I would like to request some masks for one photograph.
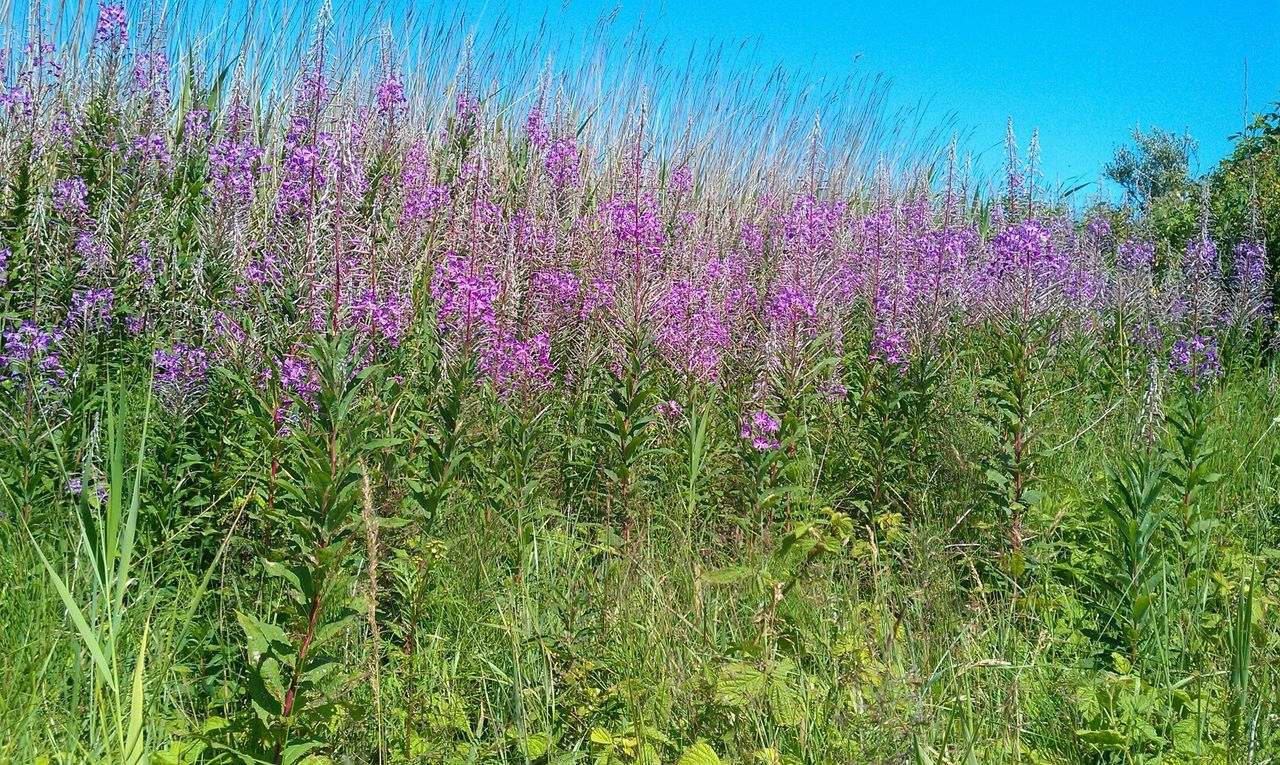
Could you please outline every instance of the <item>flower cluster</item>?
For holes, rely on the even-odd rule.
[[[765,411],[758,411],[743,419],[740,430],[740,437],[749,440],[753,448],[759,451],[765,451],[776,450],[780,448],[778,437],[781,427],[781,423],[777,418]]]
[[[0,367],[10,379],[31,379],[53,386],[69,377],[60,359],[60,346],[64,338],[60,330],[43,330],[30,321],[24,321],[0,333]]]
[[[154,370],[153,387],[159,400],[172,411],[181,411],[198,401],[206,386],[210,365],[207,351],[202,348],[179,344],[167,349],[158,349],[153,353],[152,360]]]
[[[1272,308],[1265,252],[1260,241],[1214,241],[1207,209],[1195,236],[1160,256],[1144,227],[1113,208],[1076,216],[1037,198],[1034,172],[1018,159],[1011,139],[1008,198],[980,216],[957,186],[939,189],[925,178],[897,178],[893,167],[830,166],[818,147],[775,164],[767,151],[736,169],[660,132],[647,105],[632,122],[589,119],[568,83],[548,74],[523,89],[489,81],[467,63],[452,87],[428,93],[399,60],[388,31],[376,67],[334,67],[322,33],[272,102],[261,99],[244,69],[229,70],[218,107],[178,92],[164,39],[133,41],[123,5],[100,5],[88,67],[64,78],[52,44],[27,45],[17,72],[0,72],[0,113],[31,112],[18,142],[0,125],[0,145],[21,162],[0,166],[0,185],[13,189],[17,163],[39,162],[27,230],[6,233],[6,242],[41,243],[37,259],[0,251],[13,360],[41,345],[35,327],[58,326],[72,341],[49,353],[73,367],[112,331],[156,351],[157,391],[199,390],[208,356],[151,336],[202,338],[207,352],[278,380],[290,406],[313,398],[313,370],[298,352],[319,333],[353,332],[356,363],[399,362],[416,331],[509,402],[588,381],[602,367],[625,375],[625,357],[659,368],[667,396],[733,391],[759,409],[774,401],[765,390],[779,380],[795,393],[839,399],[854,374],[905,375],[917,364],[956,353],[975,328],[1039,327],[1047,343],[1120,342],[1166,374],[1208,379],[1220,373],[1219,343],[1265,338]],[[743,435],[761,450],[776,448],[778,428],[763,410],[744,423]],[[86,81],[102,103],[121,106],[105,124],[80,94]],[[340,80],[350,70],[369,80]],[[512,93],[534,94],[525,106]]]
[[[1195,389],[1199,390],[1201,385],[1220,375],[1221,369],[1216,339],[1202,334],[1197,334],[1192,336],[1178,339],[1171,347],[1169,365],[1171,370],[1191,379]]]

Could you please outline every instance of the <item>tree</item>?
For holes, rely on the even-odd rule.
[[[1124,189],[1127,196],[1147,211],[1153,202],[1174,192],[1186,190],[1191,184],[1189,165],[1198,148],[1197,142],[1188,133],[1180,135],[1154,128],[1147,132],[1136,126],[1131,133],[1133,145],[1117,147],[1112,160],[1105,167],[1105,175]]]
[[[1238,242],[1246,239],[1261,240],[1265,243],[1272,274],[1280,263],[1280,101],[1270,105],[1270,111],[1255,115],[1245,130],[1230,137],[1234,144],[1233,151],[1219,163],[1209,177],[1213,198],[1213,211],[1219,237],[1230,242]]]

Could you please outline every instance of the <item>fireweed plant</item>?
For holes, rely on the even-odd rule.
[[[1218,241],[1207,197],[1195,233],[1180,248],[1157,242],[1143,213],[1100,200],[1077,210],[1038,182],[1036,140],[1024,156],[1010,128],[1006,172],[987,182],[913,116],[887,113],[877,80],[852,80],[819,96],[782,73],[764,75],[717,52],[673,70],[642,32],[615,37],[604,23],[578,69],[544,36],[521,42],[438,13],[414,29],[376,28],[317,9],[292,49],[246,20],[243,43],[184,45],[175,17],[107,2],[70,16],[37,6],[0,27],[0,557],[7,585],[0,596],[0,760],[44,762],[438,763],[1269,762],[1280,748],[1276,562],[1276,382],[1270,274],[1261,235]]]

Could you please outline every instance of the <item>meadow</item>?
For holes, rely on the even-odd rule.
[[[598,33],[561,69],[543,41],[468,30],[445,14],[409,31],[358,25],[322,6],[290,45],[250,23],[189,46],[156,11],[109,4],[0,21],[0,743],[0,763],[184,763],[825,764],[1275,763],[1280,760],[1280,389],[1272,305],[1280,110],[1238,140],[1254,159],[1155,204],[1043,184],[1036,138],[1009,132],[1003,171],[981,175],[948,129],[888,107],[880,80],[854,79],[811,90],[717,50],[674,67],[644,35]]]

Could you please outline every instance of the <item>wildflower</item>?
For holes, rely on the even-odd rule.
[[[1210,278],[1217,273],[1219,260],[1216,243],[1208,236],[1203,234],[1187,242],[1183,264],[1185,273],[1192,279],[1201,279]]]
[[[692,172],[687,165],[682,165],[673,171],[670,181],[670,188],[677,193],[688,193],[692,188]]]
[[[479,118],[479,99],[468,90],[462,89],[456,96],[455,103],[454,124],[458,134],[467,135],[475,131],[478,126]]]
[[[766,411],[759,411],[743,419],[740,430],[740,437],[744,439],[750,439],[753,447],[758,451],[766,451],[779,449],[781,445],[777,437],[781,427],[781,422]]]
[[[75,252],[79,255],[86,270],[92,273],[103,273],[110,269],[111,257],[110,249],[98,240],[93,231],[88,229],[81,229],[76,235]]]
[[[499,290],[499,283],[493,274],[492,269],[479,263],[476,258],[448,253],[438,268],[431,284],[431,295],[437,303],[437,314],[440,330],[449,333],[462,332],[469,341],[473,333],[491,328],[496,324],[495,304]]]
[[[682,405],[678,402],[673,400],[658,403],[655,407],[655,412],[664,420],[669,423],[673,423],[679,420],[683,416],[684,410]]]
[[[1112,228],[1111,221],[1106,217],[1102,215],[1095,215],[1090,217],[1086,225],[1086,230],[1091,238],[1096,242],[1100,243],[1104,243],[1110,239],[1112,235]]]
[[[371,289],[366,289],[351,306],[352,323],[362,332],[393,347],[398,346],[412,320],[413,314],[412,306],[407,296],[392,292],[381,296]]]
[[[135,273],[141,276],[143,288],[147,290],[154,289],[156,282],[155,265],[151,255],[151,245],[145,241],[140,243],[137,251],[131,258]]]
[[[136,55],[133,68],[131,89],[134,93],[146,96],[158,105],[166,105],[169,94],[169,61],[164,50]]]
[[[387,120],[393,120],[407,104],[403,82],[396,72],[388,72],[379,83],[376,90],[377,114]]]
[[[656,311],[660,325],[655,343],[666,358],[678,369],[707,383],[717,379],[722,352],[729,346],[729,331],[712,304],[711,297],[707,289],[693,286],[689,280],[679,280],[669,286]]]
[[[187,112],[183,119],[182,132],[182,142],[184,146],[201,147],[206,144],[211,136],[209,117],[209,110],[202,108],[195,108]]]
[[[112,288],[92,289],[78,292],[73,295],[71,307],[68,312],[66,322],[67,326],[78,325],[84,329],[90,330],[109,325],[114,304],[114,292]]]
[[[56,184],[53,193],[53,204],[55,212],[67,219],[73,219],[88,213],[88,208],[86,200],[88,190],[85,181],[77,176]]]
[[[60,330],[45,330],[38,328],[32,321],[26,320],[0,334],[0,369],[7,371],[9,379],[37,379],[49,386],[55,386],[69,376],[62,365],[58,350],[64,337]]]
[[[208,353],[202,348],[178,344],[166,350],[158,349],[153,353],[152,360],[154,369],[153,386],[158,398],[172,410],[183,410],[198,398],[205,388],[209,367]]]
[[[554,366],[551,361],[549,336],[544,332],[522,340],[509,330],[502,330],[494,333],[483,349],[481,356],[481,369],[501,396],[508,396],[523,392],[534,392],[549,389]]]
[[[1150,270],[1154,264],[1155,254],[1154,243],[1143,240],[1127,239],[1117,247],[1117,261],[1121,267],[1130,271],[1141,272]]]
[[[305,217],[313,215],[316,198],[332,180],[337,143],[333,135],[327,132],[319,132],[313,137],[309,135],[310,130],[309,123],[305,118],[297,117],[286,135],[281,174],[281,183],[277,197],[277,211],[280,215],[292,218]]]
[[[526,136],[534,147],[540,150],[545,149],[550,143],[550,131],[546,123],[545,116],[541,104],[537,104],[531,109],[526,118],[524,128]]]
[[[124,47],[129,42],[127,14],[123,4],[100,4],[94,38],[95,44]]]
[[[1238,289],[1249,291],[1259,290],[1265,287],[1266,273],[1266,254],[1261,244],[1256,241],[1242,241],[1234,247],[1233,274],[1233,280]]]
[[[885,323],[878,322],[874,328],[869,357],[870,360],[882,364],[886,367],[896,368],[901,373],[906,370],[908,361],[908,343],[901,329],[893,329]]]
[[[229,208],[247,208],[252,201],[256,181],[261,169],[261,161],[265,153],[247,137],[232,137],[228,136],[217,142],[210,148],[208,161],[210,182],[207,192],[222,205]]]
[[[545,162],[545,166],[554,186],[559,189],[576,187],[580,182],[579,167],[579,158],[577,145],[573,138],[565,136],[557,139],[549,145]]]
[[[429,151],[425,144],[419,142],[410,148],[401,172],[400,181],[400,190],[403,195],[402,224],[429,220],[435,212],[447,206],[450,200],[450,190],[447,185],[435,183],[431,173],[429,161]]]
[[[1216,339],[1211,336],[1196,334],[1188,337],[1178,339],[1171,348],[1169,366],[1172,371],[1193,380],[1193,390],[1200,390],[1200,381],[1210,380],[1220,375],[1221,371]]]

